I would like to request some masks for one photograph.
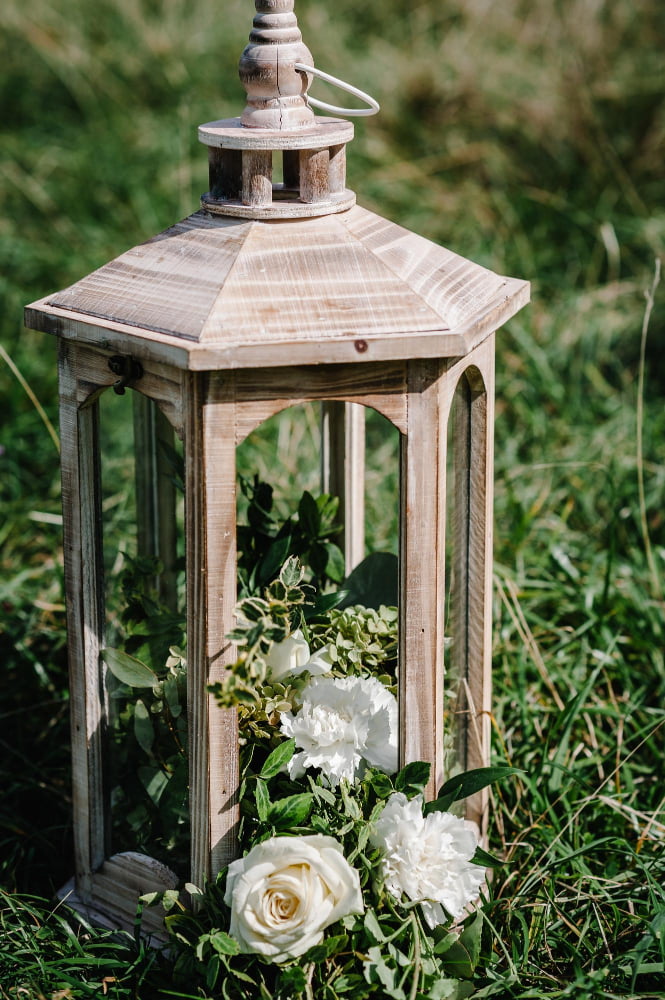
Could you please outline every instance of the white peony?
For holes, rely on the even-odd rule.
[[[269,669],[271,680],[280,681],[288,677],[295,676],[307,671],[313,675],[325,674],[332,669],[332,661],[328,654],[328,646],[311,655],[309,646],[300,629],[296,629],[291,635],[281,642],[274,642],[264,659]]]
[[[446,812],[433,812],[424,817],[422,795],[408,801],[404,793],[394,793],[389,799],[376,824],[370,841],[383,852],[382,871],[387,890],[399,899],[403,893],[412,901],[421,903],[424,917],[431,928],[446,921],[446,913],[456,919],[462,916],[468,904],[477,899],[479,891],[485,880],[485,869],[471,862],[477,846],[477,838],[473,824]]]
[[[256,952],[277,963],[302,955],[310,948],[321,942],[325,928],[348,914],[361,914],[364,910],[358,872],[345,860],[341,846],[334,838],[320,835],[299,837],[273,837],[252,848],[246,856],[231,863],[228,870],[224,901],[231,907],[230,933],[238,942],[243,953]]]
[[[299,750],[289,762],[290,778],[300,777],[307,768],[319,768],[331,786],[337,786],[342,779],[352,782],[363,773],[368,763],[387,773],[395,773],[398,765],[398,712],[396,699],[378,679],[355,677],[335,678],[319,677],[310,681],[301,693],[301,706],[297,714],[286,712],[281,717],[281,730],[288,737],[293,737]]]

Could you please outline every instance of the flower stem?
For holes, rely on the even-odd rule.
[[[315,969],[315,964],[311,963],[308,969],[307,974],[307,981],[305,987],[306,1000],[315,1000],[314,994],[312,988],[312,981]]]
[[[409,920],[413,928],[414,940],[414,953],[413,958],[414,972],[413,979],[409,996],[409,1000],[415,1000],[418,990],[422,965],[421,964],[420,930],[415,913],[413,910],[409,916]]]

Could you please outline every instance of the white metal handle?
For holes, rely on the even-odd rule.
[[[380,108],[378,102],[368,94],[337,78],[311,65],[296,62],[294,66],[295,70],[311,74],[318,77],[367,103],[368,108],[352,109],[342,108],[334,106],[305,95],[308,104],[319,109],[350,117],[371,116],[379,112]]]

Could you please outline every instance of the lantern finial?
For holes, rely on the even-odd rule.
[[[253,128],[290,129],[311,126],[314,122],[314,114],[305,100],[306,91],[311,82],[311,75],[295,69],[295,64],[313,65],[312,55],[303,42],[294,10],[294,0],[255,0],[256,14],[248,43],[240,58],[239,75],[247,94],[247,105],[241,117],[242,125]]]

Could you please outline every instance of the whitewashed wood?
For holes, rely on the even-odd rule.
[[[166,417],[148,397],[135,390],[132,394],[134,437],[137,536],[137,551],[140,556],[160,559],[162,570],[156,576],[154,582],[156,590],[163,603],[173,611],[177,611],[177,549],[176,494],[173,471],[164,448],[173,450],[175,445],[173,428]]]
[[[79,409],[79,350],[62,341],[59,354],[60,411],[64,562],[69,654],[74,844],[77,886],[82,899],[88,899],[92,890],[91,875],[105,857],[107,834],[107,812],[104,794],[103,763],[106,706],[100,652],[104,642],[103,567],[101,527],[101,489],[99,459],[98,405],[95,401]]]
[[[407,425],[405,390],[406,382],[406,366],[402,361],[367,366],[345,365],[306,367],[286,367],[278,369],[238,370],[233,376],[238,404],[236,419],[236,443],[240,443],[263,422],[287,407],[309,401],[332,400],[362,404],[378,411],[403,433]]]
[[[221,147],[229,149],[258,149],[283,150],[314,149],[338,145],[344,145],[353,139],[354,133],[353,123],[340,119],[323,116],[317,116],[312,126],[308,128],[288,130],[266,129],[249,129],[244,127],[238,118],[225,119],[202,124],[198,130],[199,141],[210,147]]]
[[[287,364],[304,364],[311,365],[384,362],[398,359],[438,357],[456,358],[466,355],[477,343],[468,344],[459,333],[436,331],[416,336],[410,334],[385,336],[368,334],[364,339],[337,338],[326,341],[312,341],[285,340],[275,344],[258,347],[254,344],[212,345],[195,343],[143,329],[138,332],[131,326],[99,318],[92,321],[83,320],[80,314],[51,305],[49,299],[37,302],[26,308],[26,326],[78,343],[98,344],[102,338],[104,346],[114,353],[123,353],[155,363],[170,363],[179,370],[194,372],[245,369],[258,365],[262,368],[278,369]],[[489,317],[494,325],[500,325],[528,301],[528,284],[515,280],[516,298],[510,300],[509,313]]]
[[[332,194],[340,192],[345,189],[346,181],[346,145],[339,144],[331,146],[329,150],[329,189]]]
[[[399,664],[400,765],[416,760],[430,761],[432,769],[426,793],[430,798],[435,795],[443,780],[443,625],[444,563],[441,540],[444,532],[444,513],[440,486],[442,480],[445,455],[440,426],[440,391],[442,364],[436,361],[412,361],[408,367],[408,425],[401,452],[399,633]]]
[[[300,150],[300,196],[303,202],[310,203],[324,202],[329,197],[329,152],[327,148],[319,150]]]
[[[247,93],[247,104],[242,115],[242,125],[255,129],[283,129],[308,126],[315,116],[305,101],[305,94],[311,81],[311,75],[296,72],[294,63],[314,64],[312,56],[303,42],[295,13],[293,0],[255,0],[256,12],[248,44],[241,55],[239,66],[240,79]]]
[[[85,337],[92,316],[89,339],[111,345],[110,330],[129,334],[155,351],[161,344],[169,358],[179,339],[189,355],[176,363],[194,369],[329,363],[465,354],[517,310],[529,296],[527,283],[502,278],[357,207],[335,215],[299,221],[297,227],[197,213],[147,243],[137,247],[72,286],[27,310],[27,322],[63,335],[74,335],[69,323],[79,317],[78,335]],[[51,322],[36,315],[39,309],[51,313]],[[215,349],[202,351],[204,343]]]
[[[340,502],[340,520],[343,530],[335,539],[344,553],[347,576],[361,561],[365,554],[365,407],[357,404],[330,401],[322,403],[321,420],[321,475],[322,491],[338,497]]]
[[[276,221],[303,219],[338,214],[346,211],[355,205],[356,197],[354,192],[345,190],[311,202],[304,201],[297,192],[293,192],[281,185],[272,185],[272,201],[259,204],[252,204],[239,201],[214,199],[208,192],[201,197],[201,205],[204,210],[217,216],[267,221],[272,223]]]
[[[142,376],[127,388],[126,392],[133,392],[134,388],[140,389],[141,394],[152,400],[160,409],[178,434],[182,437],[182,398],[181,385],[182,377],[179,371],[163,363],[147,360],[142,362],[143,370]],[[92,401],[118,381],[118,375],[112,372],[108,362],[115,352],[96,349],[78,343],[76,347],[77,389],[77,401],[81,406]]]
[[[226,664],[234,658],[234,651],[225,637],[234,625],[233,610],[236,600],[236,540],[235,403],[232,383],[212,376],[192,376],[189,383],[185,458],[186,480],[186,536],[188,603],[188,714],[190,741],[190,806],[192,849],[192,879],[198,884],[225,865],[235,854],[238,817],[239,753],[237,711],[220,709],[206,687],[221,677]]]
[[[83,899],[73,879],[58,891],[57,897],[96,925],[112,929],[121,928],[131,932],[135,927],[138,901],[140,896],[152,892],[160,892],[177,888],[179,880],[173,872],[160,862],[136,852],[125,852],[111,856],[91,877],[92,889],[87,899]],[[165,914],[162,906],[144,907],[141,922],[141,932],[154,944],[163,943],[167,937],[163,922]]]
[[[272,205],[272,151],[262,151],[247,150],[242,152],[242,200],[244,205],[255,208]]]

